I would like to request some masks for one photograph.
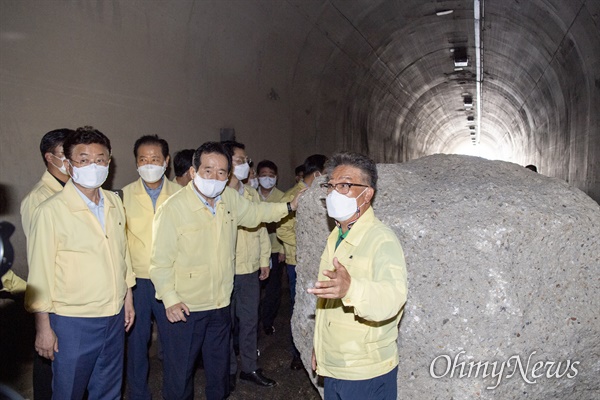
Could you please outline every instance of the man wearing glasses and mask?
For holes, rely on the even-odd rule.
[[[41,204],[34,212],[28,239],[29,274],[25,302],[27,310],[35,314],[36,332],[35,347],[38,354],[53,361],[53,399],[82,399],[87,389],[90,399],[120,399],[123,372],[124,334],[133,325],[135,316],[131,288],[136,282],[130,263],[125,230],[125,212],[118,195],[100,188],[108,176],[111,147],[109,139],[91,126],[78,129],[66,138],[63,146],[66,159],[64,164],[71,179],[65,185],[64,189]]]
[[[321,259],[318,280],[308,291],[318,297],[316,309],[314,347],[312,366],[324,379],[325,398],[348,399],[396,399],[397,393],[398,350],[396,342],[398,335],[398,326],[407,296],[406,268],[402,248],[394,232],[375,217],[371,204],[377,186],[377,171],[375,163],[367,157],[356,153],[338,153],[327,162],[326,170],[329,180],[321,186],[327,191],[326,205],[328,215],[335,220],[336,225],[329,237]]]

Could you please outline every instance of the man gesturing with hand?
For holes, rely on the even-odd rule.
[[[330,235],[322,256],[318,280],[308,292],[318,296],[312,366],[324,379],[325,399],[396,399],[398,354],[397,344],[398,326],[407,294],[406,269],[402,248],[394,232],[375,217],[371,204],[377,186],[377,171],[375,163],[367,157],[357,153],[337,153],[325,164],[329,180],[321,186],[328,192],[326,202],[328,215],[336,221],[336,226]]]

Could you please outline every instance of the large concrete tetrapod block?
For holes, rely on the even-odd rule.
[[[409,293],[400,327],[398,343],[399,348],[398,399],[599,399],[600,394],[600,207],[595,201],[563,181],[537,174],[516,164],[465,156],[435,155],[402,164],[380,164],[378,189],[373,206],[376,215],[394,230],[402,244],[407,262]],[[311,188],[303,198],[298,211],[298,252],[296,305],[293,316],[293,335],[305,365],[309,369],[314,327],[315,298],[305,292],[317,278],[320,256],[332,224],[326,217],[323,189]]]

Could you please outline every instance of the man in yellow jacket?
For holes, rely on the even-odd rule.
[[[152,238],[152,227],[155,210],[173,194],[182,188],[179,184],[166,179],[165,172],[170,160],[168,142],[156,135],[144,135],[135,142],[133,151],[137,170],[140,178],[123,188],[123,201],[126,212],[128,245],[131,257],[132,267],[136,277],[136,285],[133,289],[133,299],[136,312],[136,322],[128,334],[127,345],[127,386],[129,399],[151,399],[151,394],[148,384],[149,364],[148,351],[152,330],[152,317],[156,320],[159,333],[159,340],[162,339],[161,333],[168,322],[164,312],[164,306],[155,297],[155,289],[149,277],[149,272]]]
[[[271,387],[276,385],[275,381],[265,376],[258,366],[257,344],[258,340],[258,315],[260,295],[260,281],[267,279],[270,273],[269,260],[271,249],[270,240],[264,223],[252,228],[238,227],[237,236],[234,283],[231,301],[232,335],[230,350],[230,391],[234,391],[238,367],[237,357],[234,351],[234,342],[233,335],[237,329],[239,333],[239,353],[241,364],[240,379],[255,383],[260,386]],[[248,185],[244,185],[242,181],[248,178],[250,167],[244,144],[234,141],[227,141],[222,143],[232,156],[233,172],[230,176],[228,186],[238,192],[241,197],[256,203],[261,203],[257,191]]]
[[[279,223],[269,223],[266,227],[268,232],[271,244],[270,269],[269,277],[263,283],[264,295],[261,300],[260,305],[261,314],[260,319],[265,334],[271,335],[275,332],[274,323],[276,317],[280,306],[281,298],[282,275],[285,264],[285,253],[282,242],[277,237],[276,230]],[[275,203],[283,201],[284,193],[276,187],[278,171],[277,165],[273,162],[269,160],[261,160],[257,166],[257,172],[259,183],[259,187],[258,191],[261,201]]]
[[[286,259],[286,266],[290,291],[291,307],[292,314],[294,309],[296,290],[296,220],[295,213],[291,213],[288,217],[284,218],[277,229],[277,237],[283,242]],[[284,194],[283,201],[288,201],[295,196],[301,191],[311,186],[315,180],[322,174],[327,157],[320,154],[315,154],[307,157],[303,165],[304,174],[302,179]],[[291,343],[292,361],[289,367],[294,370],[301,370],[303,366],[300,355],[293,342],[293,337]]]
[[[406,268],[402,248],[394,232],[375,217],[371,205],[377,182],[377,171],[375,163],[367,157],[356,153],[337,153],[327,163],[328,183],[323,184],[328,193],[326,201],[328,215],[335,220],[337,226],[330,235],[321,259],[318,281],[308,292],[318,296],[316,311],[314,345],[312,366],[324,379],[325,398],[396,400],[397,393],[398,350],[397,346],[398,326],[407,296]]]
[[[125,231],[125,213],[118,195],[100,188],[108,175],[111,148],[109,139],[93,127],[84,127],[69,135],[64,141],[65,165],[72,179],[66,183],[64,189],[38,206],[33,215],[28,242],[29,273],[25,302],[28,311],[35,313],[36,333],[35,346],[39,355],[53,360],[53,399],[82,399],[87,389],[90,399],[119,399],[121,394],[124,348],[124,334],[133,325],[135,316],[131,291],[135,278],[131,266]]]
[[[40,151],[46,170],[40,179],[22,201],[20,208],[22,226],[26,237],[29,238],[31,219],[35,209],[44,201],[61,190],[69,179],[68,173],[64,164],[64,158],[63,144],[66,138],[73,130],[65,128],[50,131],[43,136],[40,142]],[[33,389],[35,398],[48,399],[52,398],[52,372],[50,360],[35,354],[33,368]],[[17,277],[17,282],[24,292],[26,284]]]
[[[230,306],[235,270],[235,251],[238,226],[255,227],[264,222],[277,221],[297,208],[297,197],[288,203],[271,204],[249,202],[233,189],[226,187],[232,164],[231,156],[221,143],[206,142],[196,150],[190,170],[193,180],[184,188],[169,198],[157,211],[154,221],[150,277],[156,289],[156,297],[163,301],[167,318],[170,322],[163,339],[164,369],[163,398],[167,400],[193,399],[193,374],[195,361],[201,349],[204,363],[207,384],[205,392],[208,400],[225,398],[229,391],[229,347],[231,320]]]

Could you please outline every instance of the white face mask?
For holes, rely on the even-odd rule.
[[[334,190],[326,197],[326,206],[328,215],[332,218],[339,222],[345,222],[359,212],[359,207],[357,203],[357,199],[359,197],[368,189],[366,187],[357,198],[353,198],[348,197]]]
[[[196,173],[194,179],[194,183],[201,194],[208,198],[214,198],[221,194],[225,188],[227,180],[222,181],[214,179],[203,179]]]
[[[108,175],[109,169],[108,164],[107,166],[103,166],[93,163],[89,165],[81,168],[73,166],[72,178],[74,182],[85,188],[92,189],[99,188],[105,181]]]
[[[258,189],[259,184],[259,180],[256,178],[253,178],[249,179],[249,185],[255,189]]]
[[[60,161],[60,167],[53,163],[52,164],[57,168],[58,168],[61,173],[65,175],[69,175],[68,174],[65,164],[64,166],[64,160],[66,160],[66,157],[61,157],[63,158],[58,157],[53,154],[52,155],[53,157],[59,159]]]
[[[238,165],[234,167],[234,169],[233,173],[238,180],[244,180],[248,177],[250,168],[248,163],[243,163],[245,164]]]
[[[266,189],[270,189],[275,186],[277,178],[275,177],[263,176],[265,177],[259,177],[258,179],[260,183],[261,186]]]
[[[164,174],[166,170],[166,162],[161,166],[152,164],[148,164],[140,166],[137,170],[141,178],[147,183],[154,183],[160,180]]]

